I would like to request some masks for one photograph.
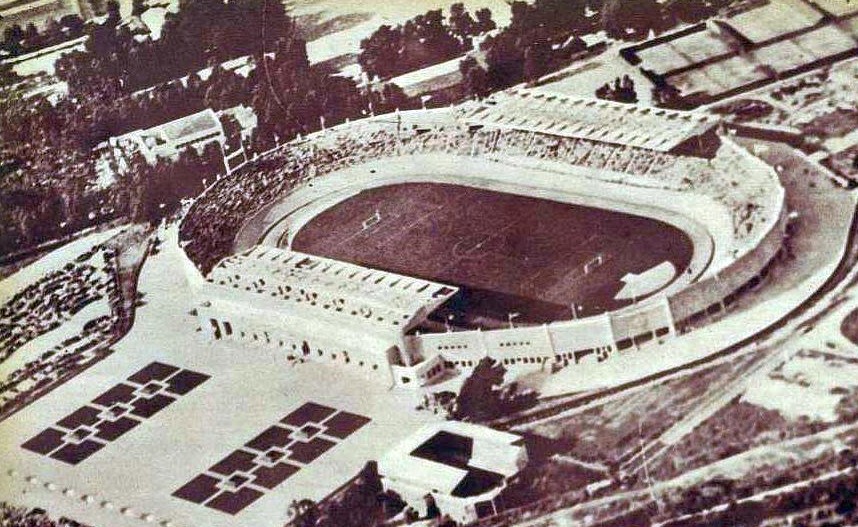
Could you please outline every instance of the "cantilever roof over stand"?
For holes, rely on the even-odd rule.
[[[554,135],[622,145],[663,152],[670,151],[689,139],[702,135],[716,127],[719,120],[706,114],[624,104],[611,101],[578,98],[541,91],[520,89],[495,94],[487,103],[468,112],[462,119],[469,124],[504,127],[512,123],[519,129]]]
[[[432,311],[458,292],[456,287],[294,251],[262,246],[257,246],[245,252],[225,258],[210,273],[207,279],[210,283],[231,288],[246,296],[248,302],[254,302],[259,295],[278,302],[284,310],[311,310],[316,317],[339,319],[344,322],[359,317],[379,329],[395,330],[399,334],[423,320]]]

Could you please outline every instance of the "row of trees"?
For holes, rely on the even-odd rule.
[[[108,22],[92,27],[85,50],[63,56],[56,65],[58,77],[68,82],[71,95],[86,96],[103,89],[106,82],[121,92],[128,93],[178,78],[206,67],[239,57],[273,51],[278,40],[288,37],[295,32],[294,22],[279,3],[260,0],[237,0],[226,2],[219,0],[181,0],[178,13],[167,13],[160,40],[136,40],[127,28],[119,28],[119,6],[114,0],[107,3]]]
[[[120,21],[118,5],[112,0],[107,5],[107,22],[86,27],[90,38],[85,50],[68,54],[56,63],[57,75],[69,85],[70,95],[53,105],[40,95],[25,100],[13,89],[0,95],[0,164],[5,175],[0,181],[0,225],[0,253],[7,254],[118,216],[154,221],[175,209],[180,199],[199,191],[201,179],[213,177],[223,164],[211,162],[211,155],[196,156],[189,154],[176,163],[165,161],[154,168],[133,162],[132,168],[142,176],[125,178],[106,189],[94,189],[95,175],[93,147],[112,136],[166,122],[210,107],[217,110],[241,104],[252,106],[261,122],[250,146],[259,150],[319,129],[324,124],[331,125],[375,111],[382,112],[412,104],[401,91],[389,85],[375,91],[358,89],[354,82],[308,62],[305,45],[281,3],[258,0],[182,0],[179,12],[168,18],[159,41],[136,39]],[[247,54],[251,71],[246,77],[220,67],[223,60]],[[205,80],[195,72],[208,65],[213,67]],[[3,76],[13,78],[13,74],[4,67]]]
[[[601,0],[538,0],[533,3],[514,1],[511,5],[511,24],[495,35],[487,36],[481,46],[485,59],[484,64],[468,60],[461,68],[465,81],[465,94],[480,97],[492,91],[535,79],[566,64],[572,56],[586,49],[586,45],[579,37],[599,30],[598,18],[594,15],[600,7]]]
[[[628,75],[624,75],[622,78],[618,77],[611,83],[607,83],[598,88],[595,93],[597,98],[626,103],[636,103],[638,99],[633,80]]]
[[[445,21],[441,9],[431,10],[395,27],[384,25],[362,41],[358,62],[370,78],[389,78],[404,73],[416,70],[457,57],[473,48],[472,38],[495,29],[496,25],[488,8],[477,10],[475,19],[461,3],[451,5],[449,18]]]
[[[694,23],[711,17],[739,0],[685,0],[678,2],[663,2],[656,0],[538,0],[534,2],[513,1],[511,5],[511,24],[496,35],[487,37],[480,47],[485,54],[485,65],[469,62],[462,66],[467,96],[478,96],[523,82],[533,81],[568,64],[571,58],[586,49],[582,36],[602,31],[610,38],[633,41],[645,38],[652,33],[658,34],[669,30],[681,23]],[[667,99],[674,95],[663,89],[659,96]],[[631,101],[628,93],[617,91],[618,96]],[[604,94],[610,98],[612,89],[609,85]]]
[[[42,48],[58,44],[68,40],[82,36],[84,32],[84,21],[79,15],[69,14],[57,20],[53,18],[49,19],[41,31],[31,22],[24,28],[17,24],[6,27],[3,32],[3,38],[0,42],[0,50],[13,57],[38,50]]]
[[[178,13],[166,21],[160,41],[136,41],[128,29],[109,22],[93,31],[87,50],[66,55],[57,63],[57,75],[68,83],[78,102],[86,107],[86,100],[111,101],[86,115],[90,124],[88,147],[109,136],[159,123],[206,108],[220,109],[241,104],[252,106],[260,118],[259,138],[262,145],[268,145],[276,138],[282,141],[319,129],[323,122],[331,125],[364,115],[371,109],[381,112],[410,104],[401,90],[387,85],[378,91],[359,90],[354,82],[322,67],[310,65],[304,40],[300,38],[294,21],[286,15],[282,4],[257,0],[184,0]],[[245,78],[219,66],[226,59],[247,57],[251,71]],[[183,81],[174,80],[143,93],[132,93],[167,79],[183,77]],[[204,82],[196,72],[208,64],[213,70]]]

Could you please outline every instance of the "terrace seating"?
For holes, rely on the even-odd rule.
[[[222,179],[196,202],[182,224],[180,236],[192,261],[205,273],[230,252],[233,240],[243,220],[273,198],[302,181],[374,159],[434,152],[487,157],[499,161],[519,157],[584,167],[589,177],[625,184],[692,192],[708,196],[728,207],[733,213],[735,235],[739,249],[756,239],[757,234],[777,208],[777,178],[763,166],[750,160],[750,154],[740,152],[734,144],[725,142],[714,160],[680,156],[655,150],[588,139],[496,126],[483,127],[472,132],[461,126],[436,126],[428,130],[398,130],[395,125],[373,122],[371,130],[367,124],[341,127],[320,137],[290,145],[260,157],[245,169]],[[650,116],[656,121],[685,119],[684,115],[670,113]],[[618,109],[611,107],[597,112],[614,111],[623,119]],[[651,117],[644,113],[634,119],[646,121]],[[707,124],[690,122],[689,127]]]
[[[53,520],[42,510],[23,507],[16,507],[4,502],[0,504],[0,525],[11,527],[61,527],[82,526],[79,522],[69,520],[63,517],[57,520]]]
[[[111,316],[102,316],[88,323],[79,335],[74,335],[13,372],[0,383],[0,415],[7,415],[11,410],[24,405],[31,400],[34,393],[45,387],[65,378],[78,370],[82,364],[94,359],[99,351],[106,347],[112,336],[116,320]]]
[[[107,297],[114,298],[117,285],[115,269],[115,253],[101,244],[64,267],[45,276],[14,295],[0,307],[0,361],[5,360],[16,350],[31,340],[56,328],[92,302]]]
[[[86,321],[79,333],[70,336],[33,359],[29,360],[0,380],[0,416],[6,416],[11,412],[27,404],[42,391],[80,370],[82,366],[97,360],[107,348],[113,337],[122,312],[117,256],[112,248],[102,244],[95,246],[60,269],[46,275],[10,298],[0,309],[0,361],[5,361],[29,341],[57,328],[93,302],[107,302],[112,313]]]
[[[563,136],[623,145],[655,151],[668,151],[690,137],[703,133],[714,125],[714,121],[706,115],[655,108],[642,108],[609,101],[578,98],[536,90],[520,89],[496,94],[491,99],[492,103],[466,111],[462,118],[466,122],[491,126],[522,129],[548,135]]]

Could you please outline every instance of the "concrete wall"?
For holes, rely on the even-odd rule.
[[[784,201],[779,216],[754,250],[747,253],[715,275],[695,283],[671,296],[669,301],[674,320],[678,322],[685,321],[704,310],[727,299],[739,291],[762,272],[781,249],[788,215]]]
[[[655,299],[617,311],[583,319],[559,322],[537,327],[527,327],[487,331],[468,331],[418,335],[406,338],[406,346],[415,353],[427,357],[437,353],[443,356],[449,367],[468,369],[474,366],[484,357],[488,356],[513,369],[549,370],[553,364],[560,366],[577,365],[583,369],[588,365],[601,363],[615,353],[633,352],[645,343],[662,342],[676,335],[675,326],[714,306],[720,307],[745,289],[768,270],[768,266],[780,250],[787,219],[785,204],[780,215],[755,249],[747,253],[713,277],[705,278],[669,296]],[[582,375],[592,374],[582,370]]]
[[[555,366],[585,363],[599,363],[607,359],[611,353],[635,348],[644,343],[666,338],[674,334],[673,321],[666,300],[657,301],[633,308],[586,318],[537,326],[485,331],[477,330],[416,335],[406,338],[406,347],[426,358],[440,353],[450,367],[466,369],[472,368],[484,357],[489,356],[506,366],[517,369],[548,370]]]
[[[197,307],[198,319],[203,335],[212,340],[240,342],[244,345],[263,346],[283,351],[284,360],[309,361],[339,365],[391,386],[394,381],[391,366],[392,357],[386,343],[381,342],[371,343],[357,340],[329,330],[320,330],[309,321],[286,316],[278,311],[252,309],[245,304],[238,306],[208,302]]]

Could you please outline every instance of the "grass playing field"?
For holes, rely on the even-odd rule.
[[[623,285],[621,279],[627,272],[640,273],[668,260],[682,273],[694,252],[690,239],[677,228],[655,220],[611,211],[450,184],[412,183],[369,189],[326,210],[299,231],[291,246],[296,250],[458,286],[463,290],[436,318],[442,319],[452,314],[455,325],[493,327],[506,323],[508,313],[521,313],[515,321],[536,323],[572,317],[570,304],[579,305],[578,316],[592,315],[629,304],[614,298]]]

